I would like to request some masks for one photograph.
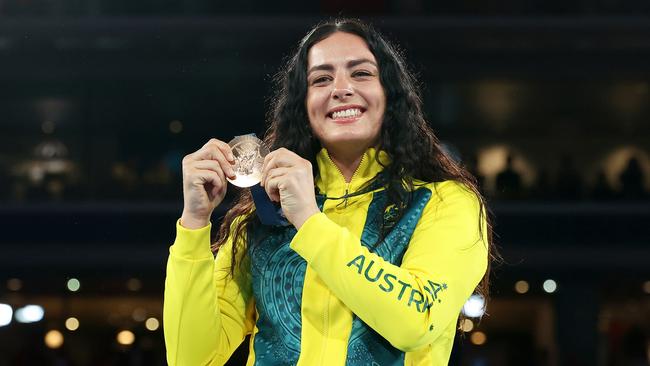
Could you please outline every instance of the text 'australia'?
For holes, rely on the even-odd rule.
[[[440,302],[439,292],[447,289],[447,283],[440,284],[427,280],[428,285],[423,286],[424,293],[415,288],[409,283],[403,281],[393,274],[386,271],[382,268],[372,259],[367,260],[362,253],[346,264],[350,268],[355,267],[359,275],[363,275],[366,280],[370,282],[377,282],[380,289],[387,293],[394,293],[398,301],[405,301],[409,308],[413,303],[418,312],[423,312],[429,309],[435,301]],[[407,289],[411,289],[406,297]]]

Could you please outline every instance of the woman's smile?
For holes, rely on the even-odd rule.
[[[356,121],[360,119],[363,115],[366,109],[363,107],[356,105],[347,105],[334,108],[327,113],[327,118],[338,124],[348,124]]]
[[[308,68],[307,75],[308,89],[306,104],[309,120],[312,130],[321,143],[330,153],[357,154],[376,144],[380,133],[385,107],[385,94],[379,78],[379,71],[376,59],[362,38],[351,33],[337,32],[313,45],[308,54]]]

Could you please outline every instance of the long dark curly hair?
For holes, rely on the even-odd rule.
[[[417,83],[413,75],[406,66],[401,52],[370,25],[355,19],[335,19],[318,24],[301,40],[295,52],[275,78],[275,93],[267,118],[270,124],[263,140],[271,150],[285,147],[311,162],[316,176],[317,172],[316,154],[321,150],[321,144],[312,134],[305,105],[307,93],[307,70],[308,52],[312,46],[336,32],[345,32],[359,36],[364,40],[377,61],[380,81],[386,95],[386,105],[377,152],[386,151],[392,161],[384,166],[382,179],[388,198],[386,207],[394,205],[397,209],[397,220],[402,214],[401,210],[407,206],[416,180],[427,182],[436,182],[452,180],[462,183],[477,196],[480,202],[479,228],[483,228],[481,221],[486,220],[489,256],[488,270],[476,290],[487,300],[490,268],[490,263],[499,257],[492,241],[492,226],[489,212],[474,177],[464,168],[455,162],[444,152],[438,139],[425,119]],[[241,239],[246,232],[260,227],[261,223],[254,213],[255,208],[249,190],[241,190],[235,200],[234,205],[225,215],[212,248],[214,252],[233,234],[231,274],[235,271],[237,253],[242,250],[246,253],[246,246],[256,245]],[[384,233],[377,244],[383,240]]]

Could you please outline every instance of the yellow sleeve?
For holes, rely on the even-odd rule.
[[[455,182],[436,183],[438,194],[433,189],[434,183],[428,185],[433,191],[413,234],[400,266],[394,265],[368,250],[354,234],[332,221],[323,213],[312,216],[304,223],[291,243],[291,247],[302,256],[335,295],[355,314],[397,348],[403,351],[413,351],[434,342],[451,322],[456,322],[462,307],[484,275],[487,267],[487,246],[485,220],[481,221],[484,237],[479,236],[479,202],[476,196]]]
[[[254,305],[248,260],[244,259],[242,266],[236,265],[233,279],[229,275],[232,253],[232,237],[220,248],[215,259],[210,249],[210,226],[192,231],[182,227],[179,220],[176,225],[177,233],[175,242],[170,248],[170,254],[168,259],[165,286],[163,316],[164,333],[167,353],[167,361],[170,366],[179,365],[223,365],[254,327]],[[244,249],[238,251],[238,261]]]

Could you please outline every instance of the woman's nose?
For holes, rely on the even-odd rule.
[[[341,75],[341,73],[337,73],[333,82],[332,98],[337,99],[344,99],[353,95],[354,93],[350,80],[345,75]]]
[[[335,99],[345,99],[353,95],[354,93],[352,89],[348,87],[335,87],[332,92],[332,97]]]

